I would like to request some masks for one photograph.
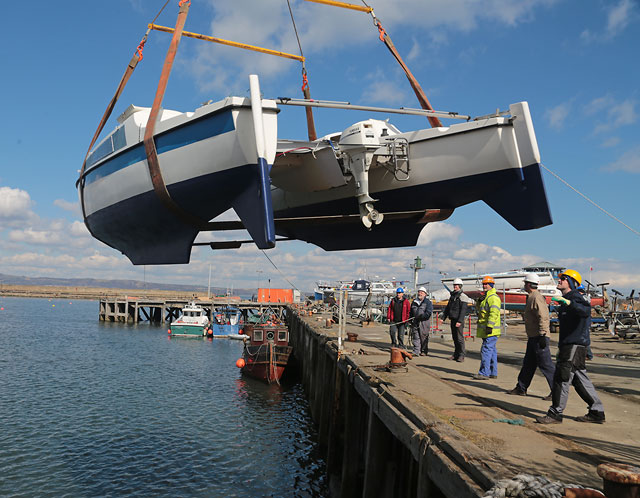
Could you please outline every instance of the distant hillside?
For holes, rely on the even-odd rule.
[[[198,286],[150,282],[146,282],[135,280],[115,280],[84,278],[58,278],[18,276],[5,274],[0,273],[0,284],[11,285],[48,286],[75,287],[93,287],[123,289],[145,289],[196,292],[207,292],[207,286]],[[257,289],[234,289],[233,293],[237,295],[251,295],[255,293]],[[227,288],[212,287],[210,292],[214,295],[226,294]]]

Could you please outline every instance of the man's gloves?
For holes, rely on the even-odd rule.
[[[538,344],[540,349],[544,349],[547,346],[546,335],[540,335],[538,339]]]
[[[551,300],[558,303],[566,305],[570,305],[571,301],[563,297],[554,296]]]
[[[439,319],[443,321],[447,319],[446,318],[443,311],[439,315]]]

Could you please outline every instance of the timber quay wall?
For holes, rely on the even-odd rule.
[[[337,339],[318,330],[292,310],[289,316],[290,337],[295,356],[300,366],[302,381],[309,400],[312,417],[318,425],[319,443],[326,456],[327,471],[333,496],[392,497],[442,497],[471,498],[482,497],[493,486],[495,476],[509,473],[498,463],[486,464],[492,460],[486,452],[471,443],[436,417],[416,408],[408,394],[377,378],[370,368],[361,369],[351,356],[338,353]]]

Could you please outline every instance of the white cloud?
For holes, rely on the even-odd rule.
[[[584,109],[584,113],[589,116],[597,115],[599,124],[594,128],[594,134],[606,133],[621,127],[635,124],[638,120],[638,115],[636,109],[638,103],[636,99],[629,98],[619,102],[614,99],[610,94],[594,99]]]
[[[453,0],[446,2],[426,2],[422,0],[397,0],[393,2],[381,2],[376,8],[376,14],[391,37],[409,27],[421,30],[421,38],[416,38],[408,53],[409,60],[415,60],[418,55],[436,47],[447,43],[448,33],[469,32],[484,22],[511,27],[532,20],[536,9],[553,4],[556,0],[529,0],[525,2],[514,2],[510,0],[490,0],[484,3],[467,0]],[[369,15],[348,10],[298,0],[291,3],[304,54],[309,58],[309,71],[313,81],[312,57],[327,57],[330,53],[336,64],[348,64],[338,54],[346,48],[365,46],[383,53],[384,49],[377,39],[378,35]],[[209,35],[295,54],[299,53],[288,9],[284,2],[239,0],[229,3],[209,0],[214,16]],[[186,66],[197,77],[201,91],[243,92],[247,89],[246,73],[257,73],[264,79],[282,79],[284,72],[298,70],[299,65],[294,61],[211,44],[200,44],[197,49],[197,57]]]
[[[630,173],[640,173],[640,146],[636,146],[623,154],[620,158],[604,167],[604,171],[624,171]]]
[[[614,147],[620,143],[621,139],[618,137],[611,137],[607,139],[601,144],[602,147],[607,148]]]
[[[33,216],[32,207],[32,201],[29,195],[26,191],[9,187],[0,187],[0,220],[23,220],[28,219]]]
[[[608,37],[613,37],[623,31],[628,26],[634,6],[632,0],[621,0],[619,4],[610,9],[607,19],[606,32]]]
[[[364,89],[362,97],[364,102],[381,103],[392,106],[395,105],[399,105],[410,100],[410,98],[404,89],[406,84],[401,87],[395,82],[380,79],[376,79]]]
[[[569,114],[571,106],[571,102],[566,102],[556,106],[545,111],[545,117],[548,119],[550,128],[559,129],[563,128],[565,120]]]
[[[57,199],[52,203],[56,206],[66,211],[68,211],[81,216],[81,209],[80,205],[78,201],[70,202],[63,199]]]
[[[634,4],[632,0],[622,0],[615,5],[609,8],[606,17],[606,25],[600,30],[595,31],[588,29],[583,30],[580,36],[581,40],[585,43],[600,43],[610,41],[618,35],[622,33],[637,16],[634,9]]]

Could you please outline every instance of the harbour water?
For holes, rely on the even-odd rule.
[[[242,377],[235,364],[243,349],[240,341],[168,338],[166,328],[147,324],[131,325],[98,322],[97,302],[14,298],[0,298],[0,365],[0,470],[0,496],[296,496],[328,496],[328,486],[302,386],[297,383],[270,386]]]

